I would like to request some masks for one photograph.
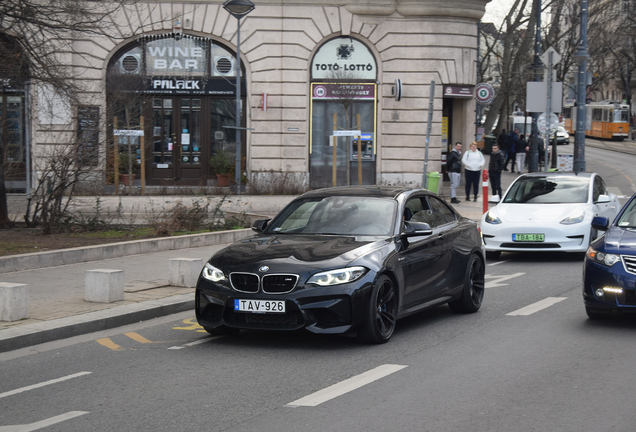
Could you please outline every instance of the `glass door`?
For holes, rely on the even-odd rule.
[[[4,166],[5,181],[9,190],[26,188],[26,153],[25,149],[24,100],[23,96],[17,95],[4,94],[0,96],[0,144],[3,150],[4,160],[0,161]]]
[[[202,116],[202,99],[185,97],[163,97],[152,99],[152,144],[151,179],[169,179],[191,183],[203,183],[203,140],[206,138],[202,132],[201,122]]]

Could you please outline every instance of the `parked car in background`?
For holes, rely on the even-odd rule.
[[[585,258],[583,274],[583,297],[586,311],[589,318],[594,319],[609,317],[613,311],[636,312],[636,193],[625,205],[613,223],[606,217],[594,217],[592,224],[595,229],[605,231],[604,235],[593,242],[589,247]]]
[[[620,204],[616,195],[608,191],[602,178],[595,173],[551,172],[540,172],[520,175],[509,187],[501,201],[482,216],[480,227],[488,256],[498,257],[502,251],[515,252],[544,252],[548,251],[577,252],[585,252],[590,242],[598,236],[598,230],[592,227],[592,219],[596,216],[603,216],[612,222],[620,210]]]
[[[361,340],[373,343],[387,342],[393,333],[398,319],[430,307],[447,303],[454,312],[471,313],[480,309],[484,293],[485,254],[476,223],[463,217],[438,196],[424,189],[393,187],[360,186],[329,188],[311,191],[293,200],[272,220],[261,220],[254,223],[256,234],[233,244],[214,254],[205,265],[197,284],[195,302],[198,323],[211,334],[237,334],[241,329],[290,331],[304,328],[314,333],[335,334],[356,334]]]
[[[569,144],[569,134],[566,129],[562,126],[558,126],[556,133],[557,140],[557,144],[559,145],[564,144]]]

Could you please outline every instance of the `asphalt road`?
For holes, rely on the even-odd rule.
[[[455,315],[444,305],[400,321],[391,342],[380,346],[364,345],[345,337],[314,335],[308,332],[286,333],[244,332],[235,337],[212,338],[196,326],[193,313],[187,312],[125,327],[0,354],[0,432],[30,430],[62,431],[109,430],[161,431],[416,431],[633,431],[636,420],[634,406],[636,375],[632,372],[636,346],[632,341],[636,325],[636,316],[618,316],[604,322],[588,321],[581,297],[582,255],[536,254],[503,254],[501,260],[488,263],[484,305],[476,315]],[[631,175],[636,158],[587,147],[587,168],[602,174],[611,190],[626,197],[636,191]],[[565,152],[573,146],[559,146],[559,152]]]

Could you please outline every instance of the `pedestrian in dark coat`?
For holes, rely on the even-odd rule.
[[[505,161],[506,155],[507,157],[508,139],[508,135],[505,130],[506,129],[502,129],[501,133],[498,137],[497,142],[499,148],[503,155]]]
[[[510,172],[514,173],[515,172],[514,168],[516,159],[516,149],[518,142],[518,130],[516,129],[511,131],[508,137],[507,143],[508,145],[507,153],[504,167],[504,171],[508,171],[507,166],[508,168],[508,162],[511,162]]]
[[[502,194],[501,183],[501,173],[503,169],[505,164],[505,160],[502,153],[499,150],[498,145],[492,145],[492,152],[490,156],[489,165],[489,177],[493,194],[493,198],[495,196],[501,198]]]

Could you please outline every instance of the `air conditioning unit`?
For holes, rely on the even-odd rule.
[[[235,59],[231,57],[225,56],[215,56],[213,60],[212,75],[215,76],[235,76]]]
[[[120,72],[124,74],[136,74],[140,73],[141,67],[141,54],[125,54],[120,58],[118,63]]]

